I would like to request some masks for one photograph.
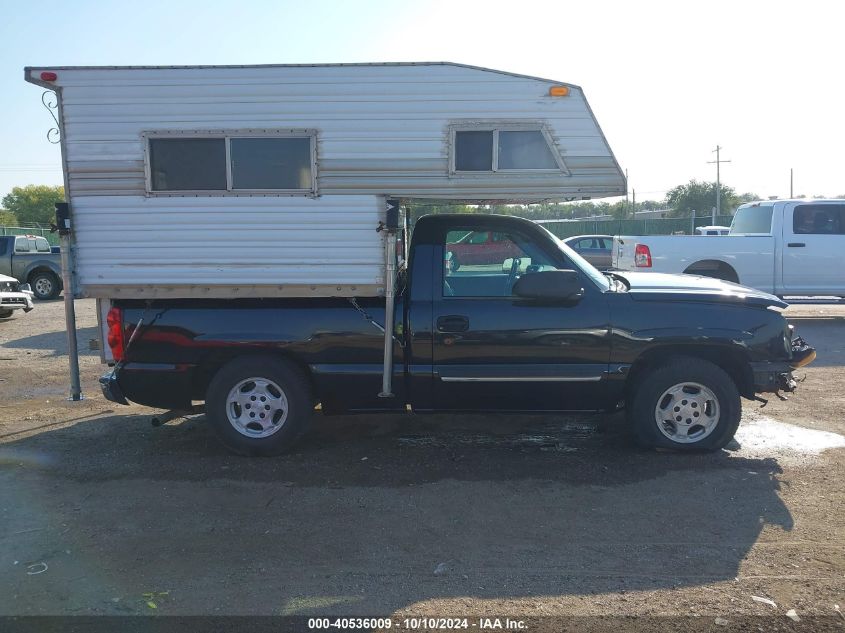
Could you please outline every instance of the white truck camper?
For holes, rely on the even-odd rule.
[[[25,80],[55,93],[57,129],[60,138],[67,202],[62,219],[68,328],[71,347],[72,398],[79,396],[72,297],[97,297],[102,317],[113,298],[351,297],[385,295],[390,302],[399,221],[386,210],[411,199],[499,203],[585,199],[625,195],[626,181],[580,87],[561,82],[453,63],[390,63],[376,64],[126,67],[26,67]]]

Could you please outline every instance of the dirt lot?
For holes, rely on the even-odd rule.
[[[845,607],[845,529],[843,525],[845,454],[845,305],[792,306],[787,314],[820,352],[799,392],[787,402],[748,403],[737,444],[718,454],[685,456],[636,450],[627,439],[622,418],[421,416],[319,418],[296,453],[276,460],[231,457],[216,443],[200,416],[153,429],[150,408],[108,404],[95,384],[102,367],[87,341],[97,336],[93,301],[78,301],[85,402],[67,403],[67,365],[62,303],[40,303],[35,311],[0,324],[0,614],[141,614],[175,614],[245,614],[618,615],[641,614],[725,616],[786,614],[837,616],[834,605]]]

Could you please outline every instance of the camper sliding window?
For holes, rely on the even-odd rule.
[[[263,193],[289,193],[295,195],[314,195],[316,187],[315,178],[314,133],[304,132],[295,134],[242,133],[197,135],[189,134],[147,134],[147,190],[151,193],[199,193],[214,194]]]
[[[451,173],[472,172],[500,172],[543,171],[565,172],[565,166],[550,137],[545,130],[537,126],[512,126],[508,125],[487,127],[479,125],[465,126],[458,125],[451,128]]]

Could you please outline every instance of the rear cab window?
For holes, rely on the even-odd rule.
[[[737,211],[731,225],[730,234],[763,234],[770,235],[772,230],[773,204],[759,204],[754,206],[740,207]]]

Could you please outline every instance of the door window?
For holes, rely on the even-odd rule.
[[[29,252],[30,248],[29,247],[29,243],[28,238],[24,237],[16,238],[15,245],[15,251],[24,253]]]
[[[475,230],[460,229],[447,232],[444,246],[443,297],[511,297],[513,284],[523,273],[557,269],[552,259],[541,250],[535,242],[521,235],[513,233],[492,233],[493,239],[488,239],[492,232]],[[483,243],[474,243],[466,238],[479,234],[485,237]]]
[[[793,215],[793,234],[845,234],[845,205],[828,204],[824,205],[814,204],[796,206]]]

